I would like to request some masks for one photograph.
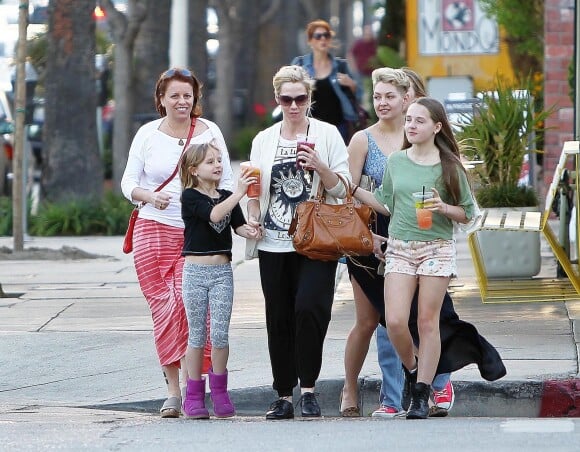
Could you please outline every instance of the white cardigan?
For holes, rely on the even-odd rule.
[[[316,137],[316,150],[321,160],[325,161],[331,170],[342,175],[350,182],[352,179],[349,171],[347,150],[342,137],[334,125],[312,118],[308,118],[310,124],[308,132]],[[278,122],[258,134],[253,140],[250,158],[251,162],[258,162],[261,172],[261,194],[259,199],[260,207],[260,222],[263,223],[270,198],[271,171],[279,141],[282,122]],[[335,186],[326,190],[326,203],[331,204],[339,204],[346,195],[344,184],[339,180]],[[251,259],[257,257],[257,240],[246,239],[246,259]],[[319,175],[314,171],[311,193],[311,197],[315,196],[321,183]]]

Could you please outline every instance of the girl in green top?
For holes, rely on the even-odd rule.
[[[466,223],[474,216],[473,198],[466,173],[460,160],[460,154],[443,106],[439,101],[426,97],[417,99],[409,106],[405,118],[405,135],[404,150],[393,153],[383,177],[382,186],[373,193],[354,187],[355,197],[382,213],[391,215],[385,260],[385,302],[388,334],[404,365],[406,378],[413,381],[411,405],[407,414],[407,419],[426,419],[429,411],[428,401],[441,350],[439,316],[443,299],[452,275],[456,274],[456,253],[453,235],[453,222]],[[415,200],[412,193],[432,190],[434,196],[423,206],[432,213],[432,225],[430,229],[420,229],[417,223]],[[411,303],[417,285],[419,285],[418,309],[419,347],[417,360],[408,326]],[[377,237],[375,249],[382,258],[380,246],[382,238]]]

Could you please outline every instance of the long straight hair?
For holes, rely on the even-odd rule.
[[[216,144],[213,141],[204,143],[190,145],[183,155],[180,161],[179,172],[182,188],[183,190],[187,188],[196,188],[199,184],[199,178],[189,169],[198,167],[204,160],[210,150],[215,150],[219,156],[221,155],[220,151]]]
[[[456,206],[459,202],[461,194],[458,171],[462,171],[467,177],[467,173],[460,159],[460,153],[459,146],[454,136],[443,105],[436,99],[429,97],[421,97],[411,102],[421,105],[427,109],[432,120],[441,124],[441,129],[435,136],[434,142],[439,151],[442,168],[442,175],[443,183],[447,192],[451,197]],[[411,146],[405,134],[403,149],[405,149]]]

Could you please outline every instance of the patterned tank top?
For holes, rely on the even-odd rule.
[[[381,185],[388,158],[388,157],[383,154],[372,136],[368,131],[365,131],[368,141],[368,149],[366,159],[363,167],[362,174],[369,175],[374,181],[377,187]]]

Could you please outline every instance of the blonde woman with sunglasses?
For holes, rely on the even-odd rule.
[[[329,51],[336,46],[333,41],[334,33],[327,21],[315,20],[308,24],[305,31],[308,43],[311,49],[310,53],[294,58],[291,64],[303,66],[315,83],[311,113],[312,117],[331,123],[338,128],[345,142],[347,144],[351,133],[348,126],[348,121],[357,121],[357,114],[348,96],[348,90],[359,99],[362,91],[357,85],[345,59],[336,58]]]
[[[184,225],[181,215],[181,185],[179,176],[173,177],[161,191],[154,191],[172,175],[178,164],[195,118],[195,124],[190,143],[197,144],[215,141],[221,153],[223,172],[219,188],[233,189],[233,175],[226,145],[222,133],[216,124],[201,117],[201,83],[190,70],[183,68],[172,68],[161,74],[156,84],[154,98],[156,109],[161,117],[142,126],[137,132],[130,147],[128,159],[121,183],[122,193],[134,204],[145,203],[141,209],[135,225],[133,254],[136,272],[142,292],[151,310],[155,345],[168,390],[168,397],[161,409],[161,417],[170,418],[180,417],[182,405],[179,372],[182,366],[186,350],[188,337],[188,325],[182,298],[182,285]],[[182,381],[186,382],[185,372]]]
[[[263,234],[259,240],[247,240],[246,258],[258,257],[261,283],[265,301],[268,344],[273,377],[273,387],[279,398],[273,402],[266,414],[268,421],[294,418],[293,390],[299,383],[301,394],[301,417],[321,417],[321,412],[314,391],[321,368],[323,345],[330,320],[337,261],[324,262],[310,259],[297,253],[294,249],[288,230],[296,207],[317,192],[319,185],[324,185],[327,203],[337,203],[346,196],[346,190],[336,173],[350,180],[346,147],[335,126],[307,116],[311,101],[313,82],[304,68],[297,66],[284,66],[274,75],[273,82],[275,100],[281,106],[282,120],[258,134],[253,140],[250,159],[259,165],[261,173],[261,193],[258,199],[250,199],[247,204],[249,222],[256,221],[262,225]],[[297,144],[297,133],[317,138],[314,145]]]

